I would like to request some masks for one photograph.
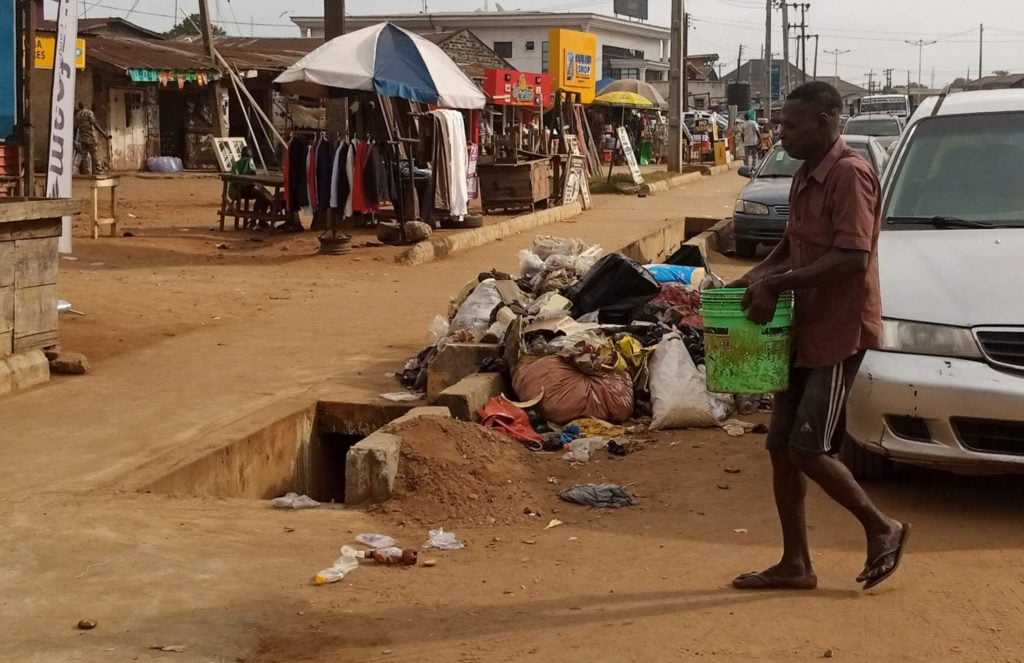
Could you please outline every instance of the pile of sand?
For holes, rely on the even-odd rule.
[[[537,480],[536,463],[529,451],[511,437],[475,424],[442,417],[417,417],[394,430],[403,440],[398,472],[394,486],[392,504],[399,507],[403,515],[432,526],[505,524],[523,519],[523,509],[531,504],[529,485]]]

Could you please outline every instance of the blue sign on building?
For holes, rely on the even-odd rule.
[[[4,139],[13,132],[16,116],[15,72],[16,56],[16,48],[14,12],[15,0],[0,0],[0,141]]]
[[[773,64],[771,68],[771,99],[774,101],[781,99],[781,66]]]

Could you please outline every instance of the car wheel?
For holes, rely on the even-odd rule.
[[[847,435],[839,452],[839,459],[848,467],[855,478],[864,481],[881,481],[886,479],[893,473],[894,463],[889,458],[866,449]]]
[[[758,243],[750,241],[738,240],[736,242],[736,252],[739,257],[747,259],[754,258],[756,255]]]

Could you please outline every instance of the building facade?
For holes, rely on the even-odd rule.
[[[346,16],[346,31],[353,31],[388,20],[416,34],[426,35],[461,31],[466,28],[514,68],[525,71],[548,72],[552,58],[548,46],[549,30],[553,28],[571,29],[596,34],[598,42],[596,68],[600,78],[638,78],[650,81],[667,80],[670,31],[664,27],[591,13],[562,13],[520,11],[448,12],[424,14]],[[291,17],[304,37],[324,38],[323,17]]]

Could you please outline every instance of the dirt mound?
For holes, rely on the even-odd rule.
[[[400,508],[403,515],[433,526],[461,524],[483,525],[512,522],[523,518],[523,508],[530,505],[530,485],[537,480],[536,463],[528,451],[512,438],[475,424],[442,417],[419,417],[394,430],[403,440],[399,468],[394,487],[392,505]]]

